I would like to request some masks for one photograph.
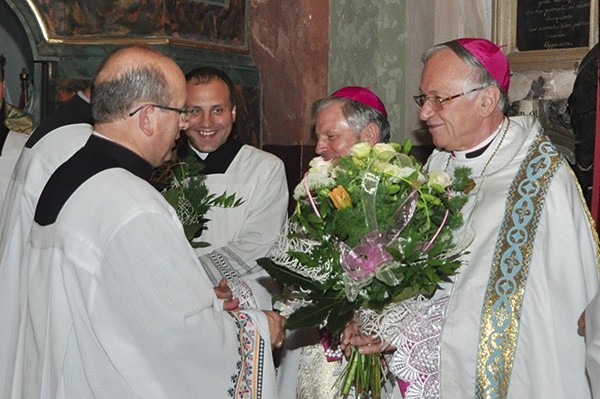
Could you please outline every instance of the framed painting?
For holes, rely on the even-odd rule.
[[[134,40],[139,43],[154,44],[168,44],[243,52],[247,52],[246,31],[246,0],[71,0],[63,1],[37,0],[26,0],[33,11],[47,41],[51,43],[80,44],[119,44],[128,43]]]

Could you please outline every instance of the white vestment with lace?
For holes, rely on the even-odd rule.
[[[585,373],[585,346],[583,337],[577,332],[577,319],[598,289],[597,244],[586,208],[568,164],[562,163],[550,183],[542,211],[531,256],[529,273],[523,301],[519,332],[507,394],[507,398],[591,398],[590,388]],[[428,161],[429,170],[447,168],[450,173],[458,166],[470,167],[477,186],[465,210],[465,222],[474,229],[474,238],[463,258],[465,262],[451,282],[443,284],[436,297],[450,294],[446,320],[442,327],[441,343],[440,392],[442,398],[462,398],[475,397],[479,351],[479,337],[483,303],[500,226],[504,216],[508,190],[521,163],[541,126],[532,116],[512,117],[510,127],[503,142],[499,133],[484,154],[473,159],[452,157],[447,152],[435,151]],[[480,176],[486,164],[485,174]]]

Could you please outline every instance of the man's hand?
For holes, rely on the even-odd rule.
[[[223,278],[219,281],[219,285],[216,287],[214,287],[215,295],[216,293],[217,298],[224,300],[223,306],[223,310],[229,311],[237,309],[239,305],[239,299],[234,299],[233,294],[231,290],[228,285],[227,280]]]
[[[263,312],[266,314],[269,324],[269,328],[270,334],[271,344],[273,348],[281,348],[283,344],[285,337],[285,328],[286,319],[277,312],[264,310]]]
[[[394,351],[396,348],[390,345],[382,343],[381,339],[375,336],[362,335],[355,317],[347,323],[342,334],[341,348],[345,356],[348,358],[351,354],[352,346],[356,346],[361,354],[372,354],[384,352]]]

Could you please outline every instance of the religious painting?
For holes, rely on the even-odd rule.
[[[597,2],[592,0],[565,1],[561,0],[494,0],[494,19],[493,34],[495,42],[503,46],[511,64],[511,69],[516,71],[538,69],[545,70],[574,68],[590,49],[598,40],[598,16]]]
[[[108,42],[118,40],[135,38],[155,42],[161,39],[166,42],[180,43],[189,46],[199,46],[206,45],[245,49],[246,44],[245,33],[245,0],[214,0],[210,1],[194,0],[67,0],[63,1],[41,0],[28,0],[31,7],[38,10],[51,40],[66,42],[74,41],[81,42]]]
[[[213,1],[175,0],[173,11],[170,15],[171,21],[168,32],[169,36],[195,41],[210,41],[215,43],[219,42],[241,47],[245,46],[245,0]]]

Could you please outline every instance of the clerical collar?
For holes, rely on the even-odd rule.
[[[462,159],[469,159],[476,158],[483,154],[489,147],[499,133],[502,126],[502,122],[495,131],[482,142],[476,146],[470,149],[462,151],[452,151],[451,154],[452,157]]]
[[[80,90],[77,94],[81,99],[88,103],[90,103],[90,99],[84,92]]]
[[[190,144],[189,143],[189,147],[201,160],[205,160],[206,158],[210,153],[204,152],[202,152],[198,150]]]
[[[55,171],[48,180],[41,194],[36,208],[34,220],[39,224],[43,226],[51,224],[55,222],[63,206],[74,192],[84,183],[92,177],[105,170],[115,168],[122,168],[143,179],[148,181],[152,175],[153,169],[151,165],[137,154],[113,141],[95,132],[88,140],[85,145]]]
[[[201,161],[204,165],[203,174],[224,174],[237,155],[243,144],[233,139],[230,138],[216,150],[210,153],[202,153],[190,145],[190,147],[201,159]]]
[[[120,167],[129,171],[140,178],[149,181],[152,175],[153,171],[152,165],[137,154],[109,138],[95,131],[94,131],[85,146],[90,146],[93,151],[114,159],[118,163]]]

